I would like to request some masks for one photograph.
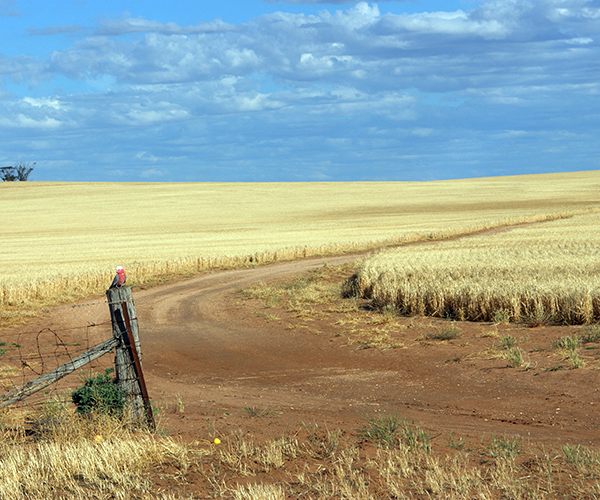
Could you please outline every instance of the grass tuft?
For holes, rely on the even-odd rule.
[[[593,325],[595,326],[590,326],[586,329],[584,333],[580,335],[581,342],[584,344],[591,343],[600,343],[600,325]]]
[[[578,337],[574,335],[563,337],[551,343],[554,348],[558,348],[570,351],[576,351],[581,345],[581,341]]]
[[[579,444],[575,446],[567,444],[563,446],[563,452],[567,463],[571,464],[579,471],[592,469],[600,465],[600,452],[595,452]]]
[[[504,434],[501,438],[494,434],[488,447],[490,455],[494,458],[511,458],[522,453],[523,451],[523,444],[521,436],[513,436],[511,439]]]
[[[568,362],[569,369],[577,369],[582,367],[586,364],[579,352],[579,348],[581,347],[582,341],[577,335],[568,335],[552,342],[552,346],[557,349],[560,357]]]
[[[242,410],[251,417],[260,418],[277,416],[280,415],[280,412],[270,409],[261,405],[257,406],[246,407]]]
[[[525,361],[524,360],[523,350],[518,347],[514,347],[507,349],[505,355],[510,367],[515,368],[519,367],[523,365]]]
[[[519,344],[518,343],[517,339],[509,334],[504,334],[498,336],[499,347],[505,349],[510,349],[517,346]]]
[[[460,334],[458,328],[455,324],[452,324],[439,329],[438,328],[435,332],[424,335],[425,340],[430,340],[447,341],[456,339],[460,337]]]
[[[408,423],[407,418],[400,418],[396,413],[389,415],[381,415],[368,419],[364,427],[358,432],[361,438],[373,441],[386,448],[396,448],[402,445],[412,449],[418,448],[429,452],[431,445],[431,439],[428,433],[423,430],[417,425]]]

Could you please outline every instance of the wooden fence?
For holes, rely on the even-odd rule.
[[[141,353],[138,324],[133,298],[130,287],[126,286],[111,288],[106,293],[111,317],[113,336],[59,367],[8,393],[0,398],[0,408],[22,400],[43,389],[80,368],[115,349],[115,363],[116,383],[124,391],[126,398],[126,406],[133,417],[147,422],[151,428],[155,426],[150,401],[144,379],[141,361]]]

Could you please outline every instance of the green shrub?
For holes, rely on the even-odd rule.
[[[109,368],[105,370],[105,374],[101,374],[96,377],[91,377],[86,380],[83,387],[81,387],[72,392],[71,397],[73,402],[77,407],[77,412],[81,415],[86,415],[95,412],[119,417],[123,413],[125,394],[115,383],[110,375],[113,370]]]
[[[494,312],[493,319],[493,323],[496,324],[502,324],[509,323],[510,321],[510,311],[507,309],[499,309]]]
[[[425,335],[425,339],[430,340],[441,340],[439,341],[447,340],[451,340],[459,338],[460,334],[458,329],[455,324],[451,324],[438,330],[436,328],[436,332]]]
[[[494,458],[502,457],[503,458],[512,458],[516,455],[521,454],[523,450],[522,439],[520,436],[515,436],[511,439],[504,434],[501,438],[493,434],[490,445],[488,447],[491,456]]]
[[[590,343],[595,343],[600,342],[600,328],[599,324],[594,326],[589,326],[586,330],[580,337],[583,344]]]

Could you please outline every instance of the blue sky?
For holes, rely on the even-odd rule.
[[[363,2],[304,0],[207,0],[164,2],[131,0],[99,1],[0,0],[0,167],[19,161],[37,162],[31,180],[88,181],[410,181],[600,169],[600,0],[418,0]]]

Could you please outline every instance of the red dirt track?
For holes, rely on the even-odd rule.
[[[215,435],[224,440],[239,430],[259,438],[277,437],[309,423],[350,433],[363,426],[365,419],[381,412],[395,412],[410,419],[445,443],[451,430],[454,436],[476,440],[494,434],[519,435],[534,445],[580,444],[600,448],[600,372],[592,366],[574,370],[542,370],[559,362],[549,347],[551,339],[581,331],[583,327],[528,327],[511,325],[499,325],[497,330],[524,338],[520,346],[529,351],[534,369],[508,368],[506,360],[468,355],[488,349],[494,340],[480,334],[490,324],[456,323],[461,335],[457,341],[424,343],[415,341],[437,321],[430,318],[410,319],[413,327],[396,332],[406,347],[383,351],[375,348],[359,350],[348,342],[348,336],[331,334],[334,318],[314,320],[314,328],[288,328],[295,320],[280,309],[273,313],[282,319],[268,321],[256,314],[260,306],[254,301],[242,301],[236,291],[261,281],[284,280],[327,263],[331,265],[356,260],[357,256],[297,261],[248,269],[217,272],[171,282],[154,288],[133,290],[139,323],[144,371],[149,394],[161,411],[162,425],[168,433],[192,440],[209,440]],[[58,309],[35,323],[61,328],[108,321],[108,307],[99,297],[97,306]],[[245,409],[255,407],[273,411],[264,418],[252,418]],[[112,361],[105,356],[106,366]]]

